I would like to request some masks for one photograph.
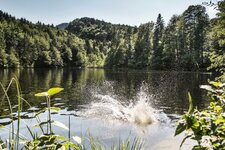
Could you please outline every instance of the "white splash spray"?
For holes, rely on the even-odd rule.
[[[90,103],[90,104],[86,105],[84,109],[79,112],[77,112],[77,115],[84,117],[98,118],[106,120],[118,120],[133,123],[144,126],[159,122],[160,117],[160,115],[162,120],[162,115],[159,114],[159,112],[151,107],[151,100],[152,102],[154,100],[154,96],[147,93],[146,86],[143,85],[140,89],[140,90],[137,94],[135,99],[131,101],[131,99],[129,104],[126,103],[118,100],[118,96],[114,94],[111,92],[103,94],[96,94],[96,93],[92,95],[95,100]]]

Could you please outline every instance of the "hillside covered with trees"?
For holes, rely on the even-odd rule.
[[[201,5],[189,6],[182,14],[172,16],[166,25],[161,14],[159,14],[155,22],[152,21],[141,25],[138,27],[134,26],[114,24],[91,18],[84,18],[76,19],[68,24],[63,24],[57,28],[52,25],[45,25],[39,22],[35,24],[30,22],[23,18],[18,19],[4,12],[0,11],[0,67],[83,67],[105,67],[112,68],[116,67],[145,68],[160,70],[204,70],[208,67],[211,69],[218,68],[218,71],[224,71],[225,57],[224,53],[225,49],[224,42],[225,24],[224,20],[225,1],[220,1],[218,5],[218,17],[210,20],[206,12],[206,8]]]

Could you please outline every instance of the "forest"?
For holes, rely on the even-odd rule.
[[[173,15],[167,24],[165,24],[163,17],[160,13],[155,22],[151,21],[138,26],[134,26],[115,24],[92,18],[84,18],[76,19],[67,24],[63,24],[58,26],[50,25],[46,25],[40,22],[33,23],[23,18],[18,19],[5,12],[0,11],[0,68],[19,67],[94,67],[117,68],[136,68],[140,69],[145,68],[157,70],[210,70],[221,72],[225,71],[225,17],[225,1],[220,1],[217,8],[218,12],[216,18],[210,19],[206,12],[205,5],[190,5],[181,15]]]

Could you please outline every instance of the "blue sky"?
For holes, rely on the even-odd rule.
[[[19,18],[23,17],[35,23],[38,21],[48,24],[52,24],[56,25],[65,22],[69,22],[77,18],[86,17],[92,17],[109,22],[116,23],[132,25],[138,25],[151,21],[155,21],[157,17],[158,13],[161,13],[166,23],[170,19],[173,14],[181,14],[189,5],[202,4],[202,2],[207,0],[0,0],[0,9],[13,15]],[[211,8],[207,8],[210,17],[214,17],[216,11]]]

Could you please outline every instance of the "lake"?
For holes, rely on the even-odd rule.
[[[24,99],[25,98],[32,107],[24,104],[23,113],[28,116],[34,111],[46,106],[45,99],[34,97],[35,93],[45,91],[52,87],[64,87],[63,91],[52,98],[52,106],[60,107],[61,111],[57,114],[52,115],[53,119],[60,121],[69,126],[69,115],[70,121],[71,135],[76,135],[84,137],[92,136],[97,138],[107,146],[118,142],[119,139],[132,139],[136,137],[142,139],[145,150],[164,149],[171,150],[178,149],[184,135],[173,138],[176,122],[184,112],[188,110],[189,105],[187,96],[188,90],[192,94],[194,105],[200,109],[205,107],[209,102],[207,99],[207,93],[199,88],[200,85],[209,83],[207,80],[212,78],[212,74],[197,72],[176,72],[140,70],[131,70],[123,69],[119,70],[99,69],[47,69],[39,68],[37,69],[8,69],[0,70],[0,81],[5,87],[13,76],[18,76]],[[22,127],[23,133],[27,135],[26,124],[31,125],[35,124],[34,120],[24,118]],[[14,86],[8,91],[13,105],[16,105],[16,91]],[[0,110],[0,114],[4,115],[8,113],[8,107],[6,102],[3,102]],[[58,134],[62,134],[67,135],[67,131],[59,128],[55,127]],[[0,137],[8,137],[7,131],[0,129]],[[188,150],[193,143],[190,141],[183,146]],[[1,118],[0,123],[7,123],[7,118]],[[0,96],[2,97],[4,91],[0,90]],[[149,119],[152,124],[148,124]],[[45,114],[41,114],[45,118]]]

